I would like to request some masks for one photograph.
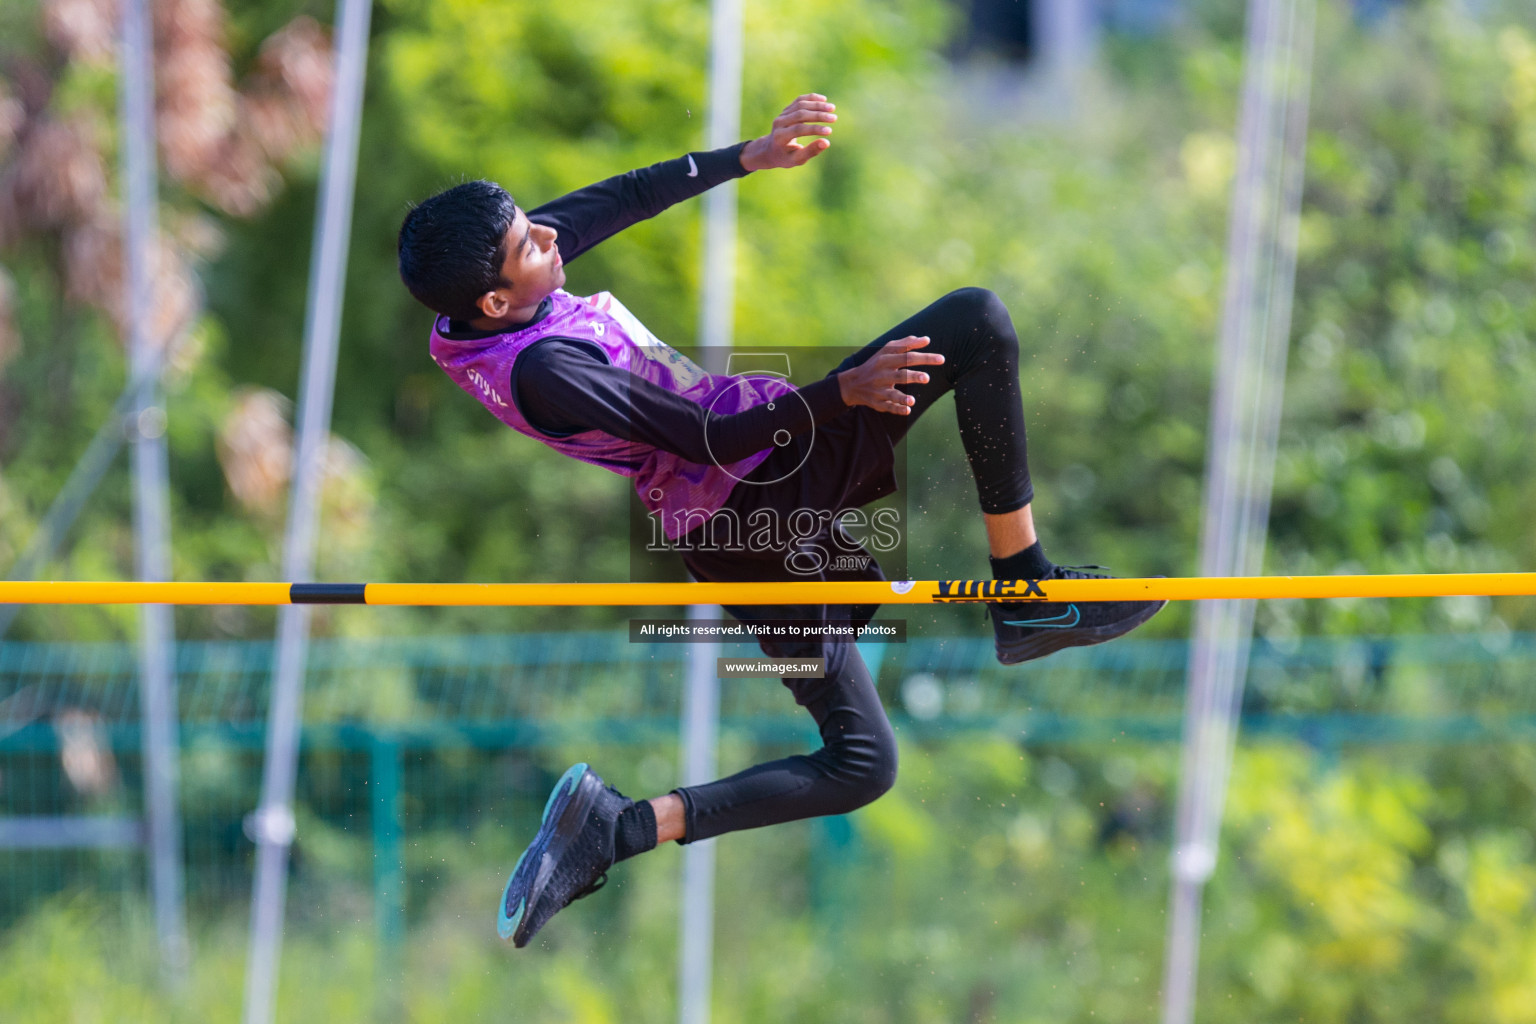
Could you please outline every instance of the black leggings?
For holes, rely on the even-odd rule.
[[[896,779],[898,746],[866,664],[852,643],[838,643],[815,648],[815,656],[826,657],[826,679],[784,679],[785,683],[816,720],[824,746],[817,751],[757,765],[724,779],[675,791],[685,803],[685,843],[732,832],[818,816],[848,813],[872,801],[890,789]],[[775,657],[802,657],[788,645],[763,643],[764,651]]]
[[[869,672],[855,645],[849,642],[763,640],[759,646],[773,658],[825,658],[825,678],[784,678],[783,683],[816,720],[824,746],[818,751],[756,765],[725,779],[675,790],[685,804],[685,842],[816,816],[846,813],[877,799],[895,784],[898,746]],[[931,338],[924,350],[945,355],[944,365],[926,368],[931,382],[901,387],[917,399],[909,415],[879,414],[865,417],[894,444],[903,438],[913,422],[946,393],[954,391],[962,443],[974,475],[983,512],[998,514],[1016,510],[1032,500],[1018,372],[1018,341],[1005,307],[990,290],[970,288],[953,292],[898,325],[844,361],[834,373],[862,363],[891,340],[913,335]],[[750,563],[705,552],[689,552],[683,558],[698,579],[724,581],[774,578],[771,560]],[[875,613],[873,607],[809,609],[732,605],[726,609],[743,621],[796,617],[865,621]]]
[[[943,365],[921,367],[931,376],[928,384],[901,385],[900,389],[916,398],[909,415],[884,414],[873,417],[894,443],[904,438],[913,423],[942,396],[953,390],[961,442],[973,473],[983,511],[992,515],[1014,511],[1032,501],[1022,400],[1019,383],[1018,340],[1006,307],[992,291],[979,288],[965,288],[950,293],[885,333],[842,362],[834,373],[862,364],[890,341],[909,336],[929,337],[929,344],[915,351],[944,354]]]

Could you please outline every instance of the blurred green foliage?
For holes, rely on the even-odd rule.
[[[740,833],[719,844],[714,1018],[728,1024],[1140,1022],[1156,1018],[1161,977],[1171,810],[1165,798],[1178,768],[1176,749],[1128,742],[1095,749],[1023,747],[1005,738],[917,739],[902,729],[903,780],[890,795],[851,816]],[[1532,833],[1509,808],[1530,805],[1536,762],[1528,746],[1331,751],[1260,742],[1238,750],[1223,855],[1207,894],[1199,1018],[1220,1024],[1267,1020],[1520,1024],[1534,1019]],[[278,1013],[287,1022],[386,1019],[397,997],[407,1020],[659,1024],[674,1019],[679,854],[671,848],[620,865],[604,894],[564,911],[529,949],[512,954],[495,936],[488,910],[524,835],[536,825],[544,794],[531,786],[476,823],[408,829],[405,842],[411,926],[399,969],[379,950],[371,917],[368,832],[305,816],[291,904]],[[157,988],[152,921],[139,898],[96,894],[56,898],[0,938],[0,1002],[28,1021],[236,1021],[244,966],[244,905],[197,914],[192,980],[178,997]],[[569,752],[601,763],[609,776],[665,785],[671,758],[656,749],[583,744]],[[407,817],[461,813],[460,794],[416,791]],[[733,762],[778,754],[728,732],[722,756]],[[567,762],[556,754],[532,765],[546,782]],[[487,774],[505,778],[513,762],[497,758]]]
[[[812,88],[836,99],[841,117],[832,151],[802,171],[759,174],[742,182],[737,334],[742,344],[854,347],[953,287],[982,284],[1005,298],[1019,328],[1041,531],[1058,561],[1105,561],[1124,573],[1192,573],[1241,67],[1238,4],[1206,2],[1162,39],[1113,41],[1103,73],[1058,117],[950,73],[940,56],[957,13],[939,0],[749,3],[744,125],[759,129],[793,95]],[[1421,3],[1361,26],[1339,4],[1322,8],[1290,366],[1268,572],[1521,570],[1536,565],[1536,345],[1536,37],[1527,8],[1472,19],[1455,3]],[[436,371],[425,354],[429,319],[395,279],[394,234],[409,203],[464,177],[495,177],[529,207],[598,178],[701,146],[708,21],[703,1],[382,0],[375,20],[334,429],[366,455],[364,515],[329,519],[320,577],[458,581],[623,579],[628,569],[627,483],[507,432]],[[726,1021],[1147,1021],[1157,1013],[1174,756],[1168,748],[1038,750],[970,740],[905,746],[902,782],[838,840],[833,824],[784,827],[723,842],[717,1016]],[[1536,764],[1524,746],[1358,754],[1260,746],[1241,749],[1231,791],[1228,846],[1208,896],[1201,1020],[1536,1021],[1536,876],[1529,828]],[[411,1020],[628,1021],[670,1020],[676,860],[669,853],[626,865],[621,885],[557,922],[546,947],[510,959],[491,936],[485,907],[538,811],[532,785],[515,808],[475,807],[480,824],[407,834],[414,904],[404,996]],[[223,478],[213,440],[240,384],[295,390],[314,195],[312,164],[260,218],[219,222],[223,247],[201,268],[208,299],[191,358],[168,381],[177,577],[274,579],[282,522],[236,503]],[[4,371],[0,445],[0,558],[19,551],[123,381],[123,359],[108,324],[64,295],[57,251],[32,243],[5,251],[22,348]],[[28,1006],[28,1020],[233,1019],[243,972],[242,906],[201,907],[193,984],[176,1002],[156,994],[144,911],[83,898],[50,906],[8,932],[0,962],[0,1007]],[[375,983],[364,840],[306,818],[311,858],[301,864],[284,974],[284,1020],[358,1019],[371,1012]],[[699,274],[699,211],[691,204],[628,231],[570,267],[571,291],[613,290],[666,341],[693,339]],[[983,532],[951,418],[939,409],[908,440],[909,571],[918,579],[982,572]],[[1273,602],[1260,606],[1258,629],[1277,644],[1307,633],[1536,628],[1536,603],[1474,600]],[[608,609],[501,611],[327,611],[320,631],[351,634],[613,625],[629,615]],[[132,566],[125,477],[98,494],[51,577],[124,578]],[[133,635],[130,611],[84,608],[26,612],[12,635],[75,640]],[[264,612],[180,610],[183,636],[266,636],[272,617]],[[111,124],[108,78],[81,73],[54,100]],[[294,13],[291,3],[246,3],[234,16],[236,50]],[[670,785],[669,756],[605,753],[616,777]],[[8,41],[37,32],[20,2],[3,5]],[[975,616],[941,608],[934,631],[982,630]],[[1169,610],[1150,631],[1181,634],[1188,610]],[[723,764],[763,753],[728,743]]]

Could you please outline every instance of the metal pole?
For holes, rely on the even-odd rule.
[[[679,1024],[709,1024],[711,996],[715,866],[713,841],[688,844],[684,852],[679,955]],[[724,354],[733,342],[733,319],[736,261],[737,192],[734,180],[713,188],[705,197],[704,267],[699,331],[706,371],[723,372],[726,368]],[[707,148],[720,148],[739,141],[742,76],[742,0],[711,0],[711,54]],[[716,673],[717,643],[690,645],[683,715],[683,784],[697,786],[716,777],[720,686]],[[721,609],[713,606],[691,606],[689,618],[718,618]]]
[[[1252,0],[1249,9],[1237,179],[1234,186],[1226,287],[1217,374],[1213,393],[1200,571],[1209,577],[1257,573],[1263,559],[1289,336],[1310,85],[1315,0]],[[1164,1024],[1190,1024],[1194,1012],[1203,888],[1216,866],[1221,817],[1247,667],[1254,607],[1252,601],[1208,601],[1198,609],[1190,662],[1180,794],[1173,859],[1163,1013]]]
[[[402,780],[402,745],[393,733],[373,732],[370,736],[370,757],[371,809],[374,857],[374,904],[377,950],[375,957],[375,1019],[382,1022],[400,1020],[403,1016],[403,942],[405,934],[404,877],[400,799]]]
[[[352,212],[372,0],[338,0],[334,87],[313,246],[292,484],[283,563],[284,576],[296,581],[312,580],[322,478],[322,457],[329,430]],[[257,845],[250,944],[243,1019],[246,1024],[268,1024],[273,1020],[283,924],[289,854],[295,826],[291,807],[298,764],[304,669],[309,635],[309,607],[287,606],[279,612],[278,647],[269,715],[260,805],[251,818],[249,830]]]
[[[733,343],[733,315],[736,272],[737,202],[736,182],[732,179],[710,190],[704,197],[705,235],[700,327],[700,339],[708,359],[718,359],[721,365],[705,367],[713,372],[724,372],[723,354]],[[712,149],[731,145],[739,141],[742,79],[742,0],[712,0],[711,57],[707,146]]]
[[[682,1024],[708,1024],[710,1012],[713,940],[715,845],[713,838],[685,846],[683,857],[680,946],[679,951],[679,1019]],[[683,755],[683,785],[699,785],[716,779],[717,773],[720,686],[716,671],[718,642],[690,644],[682,711]],[[689,619],[715,618],[721,613],[716,606],[694,606],[689,608]]]
[[[1096,5],[1079,0],[1039,0],[1032,10],[1032,21],[1036,39],[1036,56],[1045,73],[1070,88],[1095,59],[1098,43],[1098,12]]]
[[[1039,95],[1035,101],[1038,108],[1057,118],[1071,118],[1081,105],[1085,88],[1089,85],[1098,47],[1098,6],[1085,0],[1035,0],[1030,5],[1032,44],[1031,78],[1037,83]]]
[[[156,172],[151,18],[147,0],[126,0],[121,9],[121,68],[120,113],[123,134],[124,286],[130,344],[130,377],[143,382],[133,404],[131,462],[134,485],[134,525],[137,574],[146,581],[170,580],[168,465],[164,412],[158,390],[159,345],[169,340],[151,337],[151,326],[157,288],[152,264],[158,234],[158,192]],[[184,979],[189,956],[185,914],[181,836],[177,800],[178,735],[173,665],[174,624],[172,607],[159,603],[141,608],[140,664],[145,806],[147,825],[150,881],[164,978],[174,987]]]

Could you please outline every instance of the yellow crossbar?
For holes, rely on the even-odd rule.
[[[1470,595],[1536,595],[1536,573],[1427,574],[1102,579],[1046,581],[949,580],[945,581],[705,583],[312,584],[220,582],[0,582],[0,604],[38,605],[95,604],[249,605],[348,604],[411,606],[623,606],[879,604],[905,605],[998,600],[1105,601],[1379,597],[1388,598]]]

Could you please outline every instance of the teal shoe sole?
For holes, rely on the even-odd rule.
[[[560,853],[585,820],[599,786],[583,787],[581,783],[590,769],[585,762],[571,765],[552,789],[542,815],[540,828],[533,841],[521,854],[504,889],[497,915],[497,931],[502,940],[513,939],[519,947],[524,943],[516,940],[518,929],[529,907],[541,892]],[[539,855],[537,866],[529,860],[530,853]]]

